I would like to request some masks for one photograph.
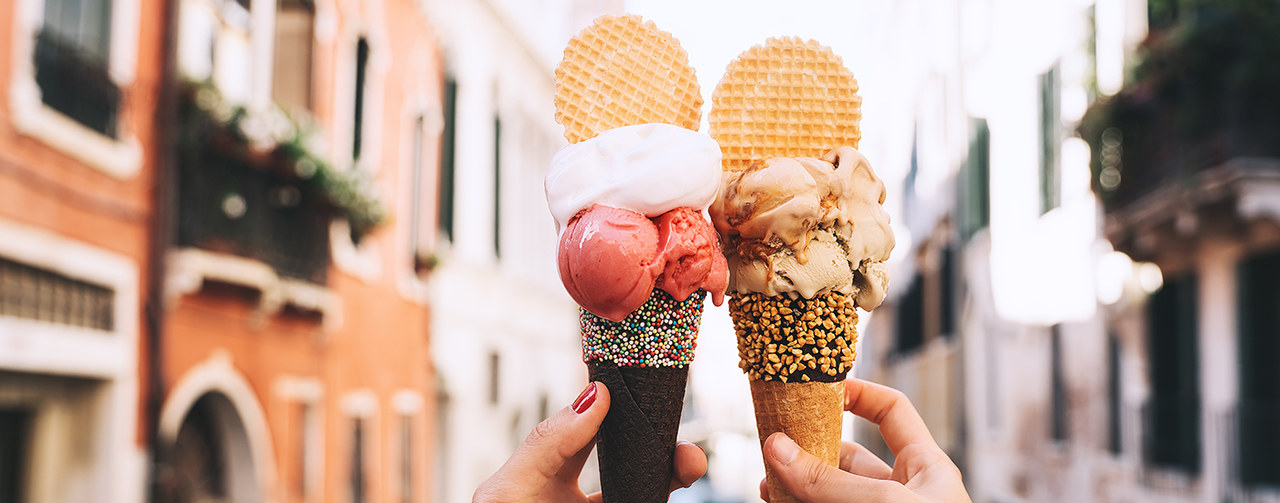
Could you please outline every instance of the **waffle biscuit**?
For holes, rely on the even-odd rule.
[[[710,134],[721,145],[724,170],[735,171],[745,169],[751,162],[776,157],[819,157],[836,147],[849,146],[856,148],[860,139],[861,97],[857,94],[859,87],[853,75],[830,49],[812,40],[805,42],[793,37],[771,39],[740,54],[728,67],[712,96],[712,109],[709,115]]]
[[[696,131],[700,124],[702,99],[694,71],[688,63],[686,53],[675,38],[637,16],[607,16],[599,18],[590,26],[571,39],[555,72],[556,86],[555,101],[556,121],[564,126],[566,139],[573,144],[591,138],[604,131],[623,126],[650,123],[666,123]]]

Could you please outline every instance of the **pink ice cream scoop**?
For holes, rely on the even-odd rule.
[[[695,210],[685,207],[670,210],[652,220],[635,211],[596,204],[570,219],[561,237],[558,253],[559,273],[568,293],[583,308],[605,319],[620,321],[643,304],[650,296],[655,285],[682,302],[699,289],[707,289],[717,305],[721,303],[728,281],[727,263],[720,252],[714,228]]]
[[[699,289],[705,289],[711,294],[714,305],[722,304],[728,281],[727,262],[719,247],[717,235],[712,225],[692,208],[682,207],[664,213],[655,219],[658,230],[659,260],[665,260],[663,273],[656,281],[656,286],[664,290],[678,301],[683,301]]]

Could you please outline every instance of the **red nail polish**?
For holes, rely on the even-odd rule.
[[[571,407],[575,413],[581,414],[587,410],[594,402],[596,398],[596,383],[592,382],[584,389],[573,403]]]

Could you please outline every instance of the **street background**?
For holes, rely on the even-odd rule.
[[[586,382],[575,307],[554,267],[557,236],[541,185],[550,159],[565,142],[552,105],[555,67],[569,38],[600,15],[633,13],[680,40],[703,88],[705,118],[714,86],[735,55],[773,36],[795,36],[829,45],[859,80],[863,109],[861,150],[885,182],[896,241],[886,304],[861,318],[856,376],[904,390],[962,472],[975,502],[1280,502],[1280,64],[1280,5],[1270,0],[913,0],[909,1],[443,0],[16,0],[0,3],[0,503],[121,502],[460,502],[501,465],[536,423],[573,401]],[[728,310],[708,305],[688,386],[680,435],[708,452],[708,475],[672,502],[755,502],[763,472],[747,380],[739,370]],[[844,435],[891,459],[874,426],[846,415]],[[594,456],[581,477],[584,490],[598,489]]]

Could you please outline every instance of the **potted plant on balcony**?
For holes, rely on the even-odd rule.
[[[1276,3],[1246,0],[1153,0],[1153,26],[1148,36],[1138,49],[1137,62],[1127,83],[1118,94],[1097,101],[1086,113],[1077,132],[1092,146],[1092,186],[1109,211],[1124,206],[1171,182],[1185,186],[1195,185],[1195,175],[1234,158],[1250,156],[1277,157],[1280,153],[1280,54],[1280,7]],[[1154,16],[1164,11],[1177,14]]]
[[[356,243],[388,219],[387,209],[368,173],[354,168],[342,169],[326,159],[322,130],[314,122],[296,117],[275,105],[256,112],[226,100],[211,83],[186,82],[180,95],[179,174],[180,209],[179,243],[262,260],[284,275],[322,282],[328,263],[328,223],[336,217],[347,220]]]

